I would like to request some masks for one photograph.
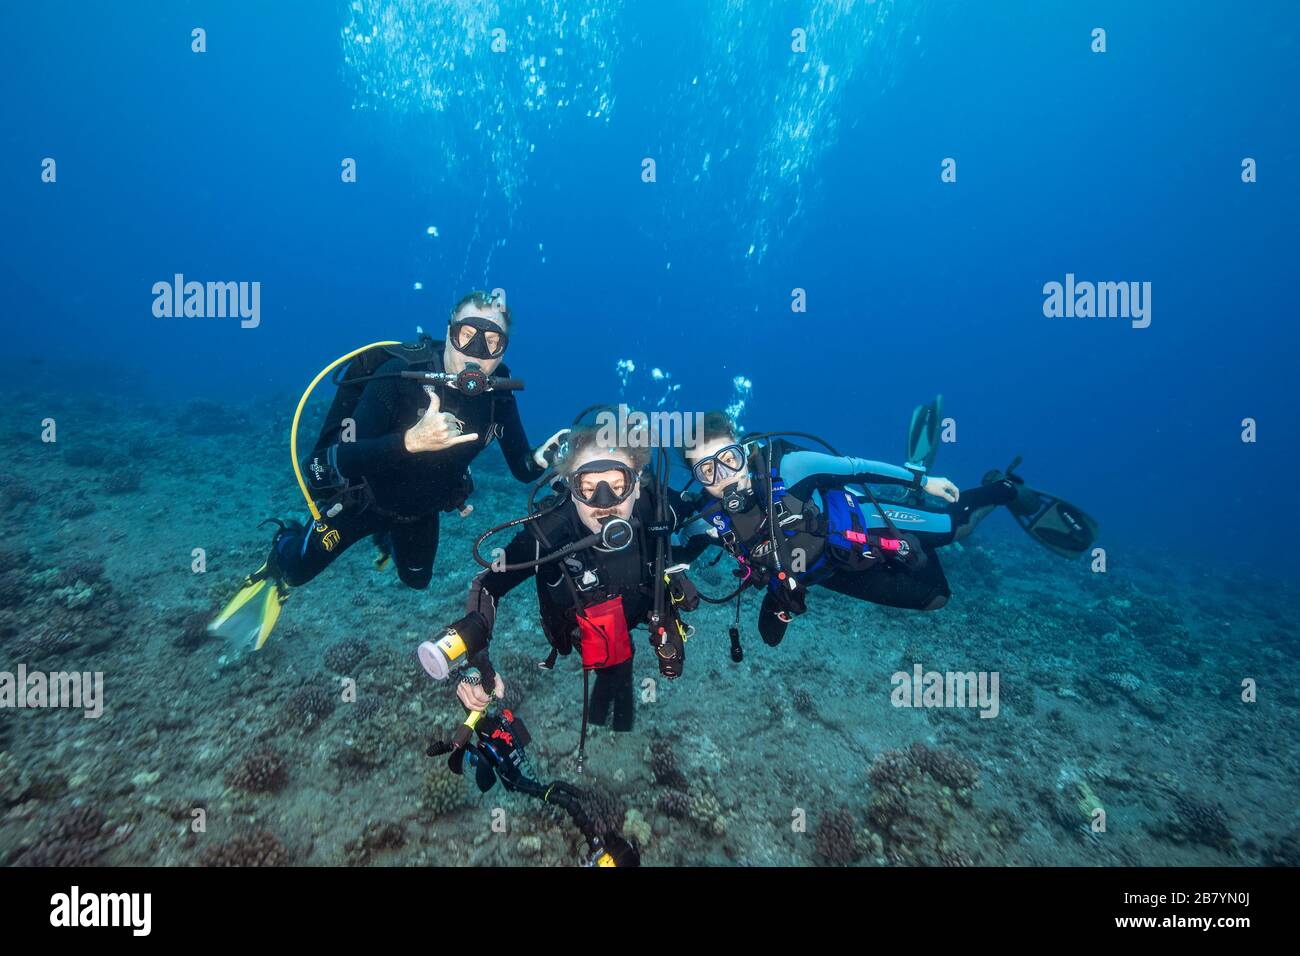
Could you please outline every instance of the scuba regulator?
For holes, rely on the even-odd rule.
[[[337,517],[357,495],[364,495],[364,486],[350,486],[339,475],[330,455],[317,455],[308,465],[311,475],[310,485],[304,477],[298,450],[298,431],[303,412],[317,385],[329,374],[336,389],[358,386],[377,379],[400,378],[417,380],[428,386],[444,385],[471,397],[499,391],[516,391],[525,388],[522,379],[489,376],[477,363],[468,363],[461,372],[403,370],[389,373],[377,373],[373,370],[383,364],[377,359],[371,360],[366,353],[381,351],[391,358],[399,358],[409,363],[424,364],[437,361],[433,340],[421,328],[417,328],[419,343],[408,345],[393,339],[375,342],[349,352],[326,365],[310,382],[300,397],[293,416],[290,433],[290,456],[295,477],[315,524],[315,530],[326,540],[331,533],[326,519]],[[359,367],[363,374],[354,374]]]
[[[397,373],[402,378],[417,380],[426,385],[443,385],[451,387],[464,394],[472,396],[498,391],[520,390],[524,387],[522,380],[490,376],[474,363],[467,363],[466,367],[459,373],[408,370]]]

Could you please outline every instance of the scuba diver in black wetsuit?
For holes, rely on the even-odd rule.
[[[1075,508],[1029,489],[1013,474],[990,473],[980,487],[961,492],[948,480],[927,476],[925,463],[912,460],[904,467],[802,449],[774,435],[761,435],[742,441],[723,412],[707,413],[702,437],[685,454],[694,476],[712,500],[689,525],[679,530],[679,540],[713,539],[737,560],[741,585],[766,589],[759,617],[759,631],[767,645],[779,644],[792,618],[804,612],[807,589],[817,585],[877,604],[920,610],[943,608],[952,594],[935,550],[965,536],[998,505],[1007,505],[1016,514],[1054,502],[1077,533],[1047,545],[1060,553],[1081,553],[1091,544],[1097,526]],[[899,485],[919,496],[923,491],[950,503],[943,510],[878,500],[869,487],[874,484]]]
[[[307,583],[357,541],[373,536],[382,551],[380,566],[391,556],[403,584],[420,590],[428,586],[438,545],[440,512],[469,511],[466,502],[473,488],[468,465],[484,448],[498,439],[512,475],[527,483],[545,470],[531,451],[512,392],[522,386],[502,363],[510,328],[510,313],[501,297],[473,291],[452,310],[445,344],[424,335],[414,344],[384,342],[352,352],[323,369],[304,394],[294,417],[291,448],[295,471],[313,519],[305,523],[280,522],[267,559],[209,626],[210,632],[260,649],[270,634],[289,589]],[[298,422],[311,391],[324,376],[341,365],[346,369],[334,376],[338,390],[313,451],[300,464],[296,448]]]
[[[584,672],[583,741],[588,724],[609,725],[616,731],[631,731],[634,719],[632,629],[647,624],[661,674],[671,679],[681,675],[685,660],[685,642],[692,633],[679,616],[699,604],[693,587],[673,560],[670,534],[685,508],[679,496],[667,489],[668,456],[661,451],[652,475],[649,447],[632,435],[624,445],[612,442],[602,426],[577,426],[562,440],[556,464],[560,493],[526,516],[488,531],[475,546],[475,558],[487,568],[472,581],[465,617],[449,627],[440,640],[422,643],[419,656],[432,677],[445,678],[453,662],[466,662],[490,640],[497,603],[508,591],[535,576],[543,627],[553,651],[542,667],[551,668],[557,657],[578,650]],[[461,681],[457,691],[463,705],[481,713],[491,699],[478,684]],[[492,533],[524,525],[489,561],[478,548]],[[496,677],[494,696],[503,697],[506,685]],[[594,671],[594,687],[586,682]]]

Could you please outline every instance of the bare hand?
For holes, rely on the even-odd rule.
[[[485,710],[489,704],[491,699],[484,692],[480,684],[462,681],[457,684],[457,695],[461,703],[467,710],[481,712]],[[495,680],[494,695],[497,699],[503,699],[507,690],[501,677],[498,673]]]
[[[945,478],[937,477],[927,477],[922,488],[926,493],[953,503],[957,502],[959,498],[959,490],[952,482]]]
[[[412,453],[438,451],[479,439],[478,433],[462,434],[463,425],[453,414],[440,412],[440,401],[434,389],[425,387],[430,399],[430,404],[419,421],[404,433],[404,443],[407,450]]]
[[[557,446],[561,438],[568,433],[571,429],[565,428],[558,431],[539,446],[534,453],[534,460],[539,467],[543,468],[547,468],[549,464],[546,457],[547,453]]]

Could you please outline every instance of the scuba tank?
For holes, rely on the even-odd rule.
[[[739,602],[744,591],[751,587],[767,590],[776,606],[791,616],[803,613],[805,591],[823,575],[838,570],[869,571],[882,560],[918,565],[927,559],[915,536],[901,532],[868,485],[861,488],[886,525],[884,531],[868,531],[859,501],[848,492],[824,491],[825,513],[811,502],[798,502],[796,511],[778,472],[781,457],[800,448],[782,439],[805,438],[822,445],[831,455],[842,457],[830,443],[812,433],[792,431],[749,433],[738,439],[746,451],[751,487],[745,491],[735,490],[716,500],[709,500],[682,525],[701,517],[711,522],[725,549],[738,561],[738,585],[722,598],[701,594],[699,599],[712,604],[737,600],[737,621],[729,628],[734,662],[744,657],[739,638]],[[790,541],[802,532],[816,537],[819,550],[805,568],[796,567]],[[738,517],[750,536],[760,539],[748,546],[735,528]],[[744,520],[756,503],[761,510],[756,519]],[[788,526],[802,524],[798,531],[791,532]]]
[[[300,397],[292,419],[290,442],[291,461],[296,480],[319,533],[326,536],[329,532],[327,521],[351,506],[368,504],[369,490],[364,481],[350,486],[339,474],[333,463],[332,448],[345,438],[346,425],[359,402],[366,383],[381,378],[403,378],[416,380],[427,386],[443,385],[470,395],[519,390],[525,387],[520,379],[490,377],[476,365],[469,365],[457,375],[443,371],[438,343],[418,328],[418,339],[414,344],[389,340],[372,343],[347,353],[325,366],[311,381]],[[336,391],[307,463],[310,480],[304,478],[303,465],[298,452],[298,433],[303,412],[316,386],[331,372]],[[378,369],[396,357],[409,367],[397,372],[379,373]]]

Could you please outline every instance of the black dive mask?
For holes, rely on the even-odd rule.
[[[615,494],[607,482],[602,481],[598,483],[596,491],[584,503],[597,508],[608,508],[618,506],[627,496],[621,497]]]
[[[586,505],[597,508],[612,508],[627,500],[636,490],[636,473],[624,463],[613,460],[596,460],[587,463],[568,477],[567,482],[570,492],[574,499]],[[592,492],[584,494],[582,478],[584,474],[599,474],[612,471],[621,472],[623,479],[623,489],[621,494],[614,491],[608,480],[600,480]]]
[[[480,359],[498,359],[504,352],[508,343],[508,336],[501,326],[491,320],[475,316],[468,316],[450,323],[448,337],[452,347],[464,355]],[[494,337],[495,349],[489,344],[488,337],[491,333]]]

